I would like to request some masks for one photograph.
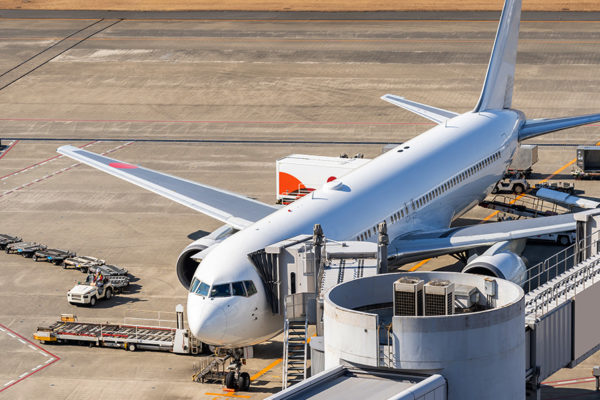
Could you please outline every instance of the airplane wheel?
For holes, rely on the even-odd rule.
[[[243,391],[247,391],[249,389],[250,385],[250,377],[248,373],[244,372],[245,373],[241,373],[238,379],[238,386],[239,390]]]
[[[516,185],[515,185],[513,190],[516,195],[520,194],[524,192],[524,188],[523,185],[519,184],[518,184]]]
[[[226,388],[231,389],[235,389],[235,373],[232,371],[231,371],[227,373],[225,377],[225,384]]]
[[[570,244],[569,238],[566,236],[562,235],[558,237],[558,243],[563,246],[566,246]]]

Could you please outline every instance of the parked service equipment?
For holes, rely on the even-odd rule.
[[[45,248],[47,249],[41,249],[35,252],[32,257],[34,261],[45,261],[50,262],[56,265],[60,265],[66,258],[75,256],[76,254],[73,252],[68,251],[59,249],[51,249]]]
[[[23,240],[19,237],[5,234],[0,234],[0,249],[5,249],[7,245],[14,243],[20,242]]]
[[[600,146],[577,146],[576,166],[572,172],[575,179],[585,179],[600,176]]]
[[[538,190],[543,188],[570,194],[574,194],[575,190],[574,184],[570,182],[542,182],[535,184],[535,189]]]
[[[538,145],[521,145],[517,147],[517,148],[507,172],[511,174],[519,173],[523,173],[525,177],[529,177],[532,171],[532,167],[538,160]]]
[[[105,276],[99,281],[94,281],[94,275],[90,274],[84,283],[79,283],[70,290],[67,294],[67,299],[70,304],[79,305],[86,305],[95,306],[97,300],[104,299],[109,300],[114,293],[119,293],[129,284],[129,280],[127,277],[117,276]]]
[[[277,203],[288,204],[319,188],[328,182],[332,181],[345,175],[351,171],[369,162],[371,160],[358,157],[353,158],[343,157],[331,157],[297,154],[293,154],[276,161],[277,199]]]
[[[518,194],[524,193],[525,191],[529,190],[530,186],[525,177],[522,173],[519,173],[515,175],[508,176],[499,181],[496,185],[492,191],[492,193],[507,192]]]
[[[5,250],[7,254],[20,254],[25,257],[32,257],[35,252],[41,250],[46,249],[47,246],[34,242],[16,242],[18,243],[13,243],[6,245]]]
[[[132,351],[140,349],[171,352],[181,354],[196,354],[200,352],[202,343],[197,340],[188,329],[183,329],[183,306],[177,305],[177,328],[166,328],[131,325],[105,324],[74,322],[74,318],[64,318],[47,327],[39,327],[33,338],[43,343],[51,342],[73,344],[89,343],[98,346],[120,348]]]
[[[74,256],[65,259],[63,263],[63,268],[73,267],[78,269],[82,272],[87,273],[89,268],[93,266],[105,264],[105,260],[102,260],[94,257],[88,256]]]
[[[125,276],[128,274],[128,270],[114,265],[108,264],[104,264],[102,265],[94,265],[89,267],[88,270],[91,273],[95,273],[99,271],[106,276]]]

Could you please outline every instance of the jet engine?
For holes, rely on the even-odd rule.
[[[462,271],[464,273],[470,273],[495,277],[508,280],[521,286],[526,282],[527,270],[524,260],[518,255],[524,250],[525,240],[515,240],[511,241],[499,242],[492,246],[481,255],[475,255],[470,258],[467,264]]]
[[[188,290],[192,280],[192,279],[202,257],[196,256],[201,252],[206,252],[204,255],[209,252],[211,247],[216,245],[228,237],[237,232],[237,230],[229,225],[224,225],[207,235],[191,243],[183,250],[178,259],[176,267],[177,271],[177,275],[182,285]]]

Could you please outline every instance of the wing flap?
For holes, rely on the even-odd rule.
[[[237,229],[242,229],[275,211],[276,207],[230,192],[134,165],[94,153],[72,146],[62,146],[57,151],[62,154],[95,168],[148,190],[228,224]]]

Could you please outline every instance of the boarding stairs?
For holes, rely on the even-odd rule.
[[[534,196],[525,195],[521,196],[505,195],[498,195],[484,200],[478,205],[484,208],[493,209],[505,213],[531,218],[556,215],[568,212],[568,210],[552,202],[538,198]]]
[[[307,343],[308,323],[307,319],[286,319],[284,326],[284,349],[282,383],[283,389],[302,381],[307,378]]]

